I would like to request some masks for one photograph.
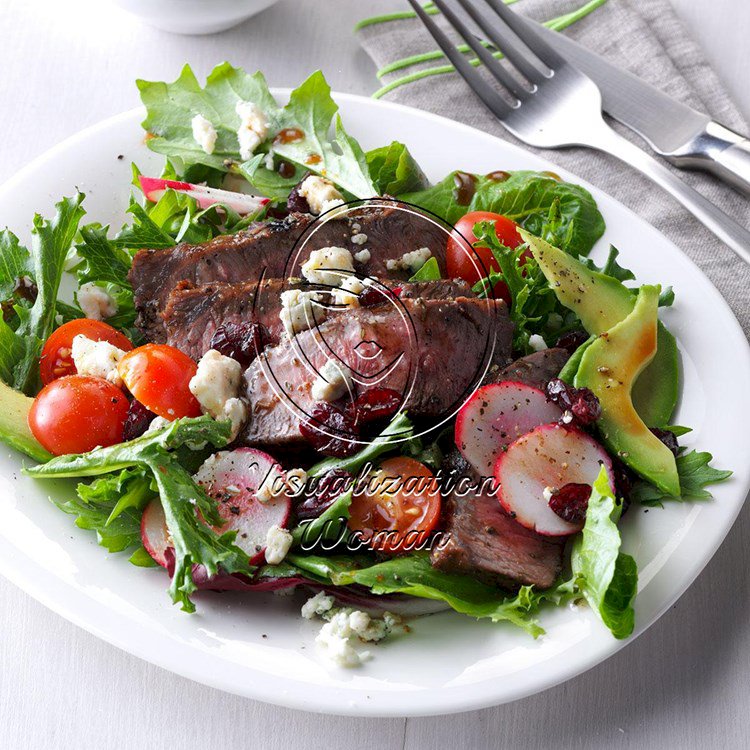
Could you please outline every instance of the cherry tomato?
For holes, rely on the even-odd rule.
[[[55,379],[42,389],[35,399],[28,416],[29,427],[36,439],[53,455],[88,452],[98,446],[106,447],[122,441],[124,424],[128,410],[128,400],[123,391],[104,379],[75,375]]]
[[[380,466],[379,470],[370,475],[364,489],[354,494],[350,508],[349,528],[359,531],[372,548],[385,552],[403,552],[417,550],[436,526],[440,516],[441,499],[438,482],[428,468],[416,460],[405,457],[396,457],[384,461]]]
[[[70,321],[57,328],[48,338],[42,350],[40,361],[40,374],[42,382],[45,386],[60,377],[77,374],[77,370],[71,356],[72,342],[75,336],[81,334],[94,341],[105,341],[125,351],[133,350],[133,346],[126,336],[104,322],[84,318]]]
[[[118,372],[124,383],[133,396],[149,410],[166,419],[171,420],[182,417],[195,417],[201,414],[200,405],[189,389],[189,382],[196,373],[197,367],[196,362],[175,347],[162,344],[147,344],[133,350],[123,357],[118,366]]]
[[[449,277],[463,279],[473,285],[491,270],[498,270],[499,266],[489,248],[475,248],[471,246],[477,240],[473,233],[474,225],[483,221],[494,221],[496,234],[501,243],[511,248],[517,248],[523,241],[518,232],[516,223],[501,214],[481,211],[475,211],[466,214],[457,222],[449,238],[447,247],[446,266]],[[509,290],[505,282],[499,280],[494,289],[494,293],[497,298],[504,299],[507,304],[511,302]]]

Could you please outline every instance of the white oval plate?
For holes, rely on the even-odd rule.
[[[0,563],[4,574],[51,609],[113,644],[178,674],[238,694],[299,709],[351,715],[426,715],[469,710],[518,699],[564,681],[601,662],[628,642],[616,642],[586,607],[564,608],[543,613],[546,635],[536,640],[508,625],[477,622],[450,612],[416,621],[412,634],[374,648],[375,659],[355,671],[334,668],[316,653],[313,641],[319,625],[299,618],[300,597],[201,595],[198,613],[189,617],[170,604],[164,572],[131,567],[125,555],[110,555],[47,500],[55,486],[20,476],[21,458],[4,452],[0,459]],[[593,257],[601,258],[610,242],[621,248],[623,262],[635,271],[639,281],[673,284],[678,298],[673,308],[664,311],[664,319],[680,341],[685,387],[676,422],[695,428],[683,442],[714,452],[716,466],[735,470],[733,479],[715,488],[715,501],[671,505],[661,510],[631,509],[622,523],[626,550],[635,556],[640,570],[640,591],[636,602],[637,633],[643,632],[684,592],[713,555],[738,514],[750,485],[745,436],[750,419],[750,356],[746,339],[723,299],[693,263],[657,231],[601,191],[589,186],[609,226]],[[146,173],[158,174],[163,160],[143,146],[142,111],[131,111],[85,131],[46,153],[0,189],[1,220],[24,237],[34,212],[50,212],[54,201],[78,188],[85,192],[88,218],[117,226],[125,220],[132,160]],[[484,173],[499,169],[551,169],[572,181],[582,182],[548,162],[477,130],[417,110],[349,95],[337,95],[347,127],[367,149],[396,140],[406,142],[431,179],[439,179],[455,168]]]

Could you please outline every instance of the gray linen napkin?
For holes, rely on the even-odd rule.
[[[610,0],[563,32],[620,67],[625,68],[679,100],[704,111],[722,123],[741,132],[749,132],[746,124],[696,44],[691,40],[667,0]],[[746,333],[750,334],[750,269],[674,200],[648,180],[611,157],[588,149],[572,149],[538,152],[610,194],[669,237],[697,263],[726,298]],[[458,120],[509,141],[518,142],[498,123],[468,87],[455,73],[427,77],[397,88],[382,97]],[[416,18],[365,26],[359,32],[361,44],[379,68],[396,60],[437,49],[435,44]],[[750,202],[713,178],[681,170],[678,174],[746,227],[750,224]],[[541,22],[580,8],[584,0],[521,0],[513,9]],[[384,76],[383,85],[419,69],[446,63],[441,58]],[[637,138],[618,125],[617,129],[641,145]]]

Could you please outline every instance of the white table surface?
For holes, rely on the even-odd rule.
[[[225,694],[173,675],[122,652],[68,623],[0,577],[0,748],[202,748],[378,748],[654,748],[750,748],[750,572],[750,507],[746,507],[718,553],[689,591],[647,633],[610,660],[571,682],[511,705],[443,718],[409,719],[346,719],[285,710]],[[0,5],[0,122],[0,183],[52,145],[84,127],[138,104],[135,78],[172,80],[187,60],[201,76],[225,58],[250,70],[262,68],[273,85],[296,85],[313,69],[321,66],[335,90],[367,94],[375,88],[372,67],[350,33],[357,18],[406,5],[398,0],[285,0],[234,31],[211,37],[179,37],[152,30],[100,0],[1,0]],[[673,0],[677,9],[750,120],[750,4],[745,0]]]

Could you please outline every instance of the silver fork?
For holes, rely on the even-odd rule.
[[[505,97],[478,72],[421,6],[419,0],[408,0],[416,13],[457,71],[508,131],[527,144],[542,148],[555,148],[578,145],[590,147],[610,154],[640,171],[668,192],[740,257],[750,264],[750,232],[652,157],[614,131],[602,118],[601,93],[596,84],[551,48],[523,18],[510,11],[501,0],[479,0],[484,10],[491,12],[491,17],[480,11],[474,0],[456,0],[485,36],[504,56],[515,70],[515,76],[502,65],[474,34],[464,21],[445,0],[433,1],[455,31],[467,44],[504,90]]]

